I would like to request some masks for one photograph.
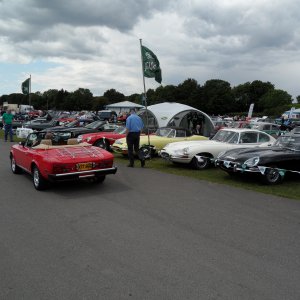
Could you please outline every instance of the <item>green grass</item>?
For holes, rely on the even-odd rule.
[[[146,167],[152,169],[167,173],[181,176],[190,177],[195,179],[233,186],[262,193],[294,199],[300,200],[300,186],[299,181],[300,177],[290,178],[285,178],[282,184],[271,186],[262,184],[257,176],[251,176],[243,175],[231,177],[226,172],[214,167],[204,170],[194,170],[187,167],[170,163],[158,157],[156,157],[146,162]],[[128,158],[118,154],[115,154],[116,162],[124,163],[128,164]]]
[[[24,139],[17,138],[16,134],[15,136],[14,134],[13,139],[15,142],[23,141]],[[1,129],[0,132],[0,139],[3,140],[4,140],[4,130]],[[9,141],[9,137],[8,135],[8,139]]]

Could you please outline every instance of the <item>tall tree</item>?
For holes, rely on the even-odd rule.
[[[198,87],[198,84],[196,80],[194,79],[188,78],[190,79],[185,80],[183,83],[179,84],[176,90],[176,98],[178,101],[187,102],[191,96],[195,91]]]
[[[244,112],[248,111],[249,107],[251,103],[251,96],[250,98],[251,90],[251,83],[249,82],[245,82],[247,83],[241,84],[233,88],[232,89],[233,94],[235,103],[235,111],[238,112]]]
[[[104,110],[106,105],[110,104],[109,100],[106,97],[102,96],[97,96],[99,97],[94,97],[93,101],[92,108],[93,111],[97,111]]]
[[[114,89],[109,89],[111,90],[108,90],[102,95],[108,99],[110,104],[116,103],[120,102],[125,101],[125,95],[119,92]]]
[[[58,101],[58,95],[59,91],[55,89],[49,89],[43,93],[43,97],[45,100],[47,110],[48,109],[54,109],[59,108]]]
[[[212,114],[225,114],[231,112],[234,106],[234,99],[230,84],[226,81],[221,80],[217,79],[207,80],[203,87],[203,96],[205,101],[205,105],[202,110],[207,113]]]
[[[256,80],[252,82],[250,86],[250,95],[249,95],[251,104],[252,103],[257,104],[262,96],[268,92],[272,90],[274,90],[274,85],[269,82],[263,82],[259,80]]]
[[[267,115],[275,117],[280,115],[286,110],[290,108],[292,104],[292,96],[290,95],[285,91],[277,89],[273,90],[270,90],[260,98],[260,100],[258,104],[258,106],[263,113]]]
[[[142,104],[142,95],[140,94],[135,93],[133,94],[125,97],[125,100],[135,103],[143,105]]]

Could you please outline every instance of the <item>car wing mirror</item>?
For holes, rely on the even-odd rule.
[[[25,141],[21,141],[20,143],[19,141],[19,145],[23,146],[24,148],[25,144]]]

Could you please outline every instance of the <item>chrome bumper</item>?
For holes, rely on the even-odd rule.
[[[111,167],[113,168],[100,169],[84,171],[73,172],[67,173],[53,174],[49,174],[48,177],[49,179],[54,180],[61,180],[76,179],[87,177],[91,177],[101,175],[115,174],[117,171],[117,167]]]

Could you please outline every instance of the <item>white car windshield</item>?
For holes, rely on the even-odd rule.
[[[276,141],[273,146],[275,147],[286,148],[297,151],[300,151],[300,136],[280,136]]]
[[[160,128],[159,130],[158,128],[155,134],[158,136],[163,137],[174,138],[176,135],[176,131],[175,129],[167,128]]]
[[[212,139],[213,140],[215,141],[227,143],[231,143],[233,141],[238,140],[238,133],[233,131],[223,130],[219,130]]]

